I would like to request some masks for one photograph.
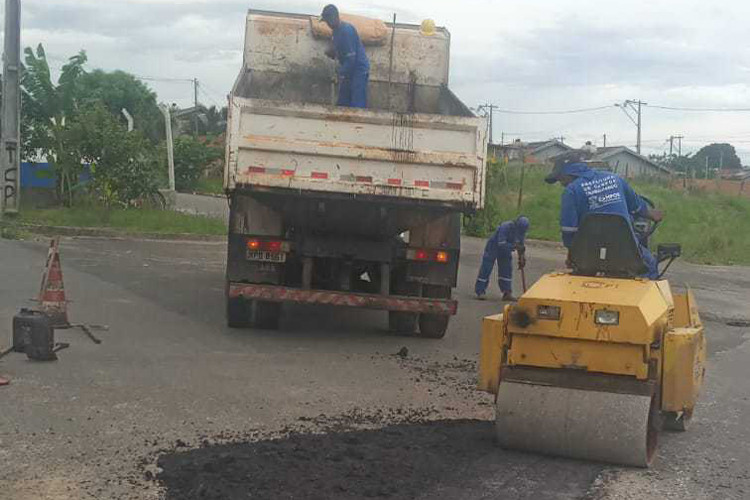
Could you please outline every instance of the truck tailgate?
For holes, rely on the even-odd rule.
[[[227,146],[228,150],[225,184],[230,190],[244,185],[310,191],[373,195],[406,199],[438,201],[471,209],[482,207],[484,202],[484,177],[486,146],[486,124],[483,118],[420,114],[402,114],[389,112],[245,98],[234,96],[230,98]]]

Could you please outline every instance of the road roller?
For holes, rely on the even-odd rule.
[[[545,274],[512,305],[506,305],[502,313],[483,318],[478,388],[496,395],[496,436],[500,447],[647,468],[655,456],[658,434],[663,429],[683,431],[688,427],[704,377],[706,352],[704,330],[692,292],[674,293],[666,279],[649,280],[641,277],[646,271],[632,225],[622,217],[609,214],[589,214],[582,222],[569,252],[570,271]],[[664,271],[681,253],[679,245],[659,245],[657,259]]]

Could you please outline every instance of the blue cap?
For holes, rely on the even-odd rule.
[[[562,163],[557,163],[550,174],[545,179],[546,183],[553,184],[559,180],[561,176],[566,175],[577,177],[589,171],[590,169],[587,164],[579,161],[580,162]]]

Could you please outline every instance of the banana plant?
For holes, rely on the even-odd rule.
[[[25,48],[25,66],[22,76],[22,91],[24,123],[24,152],[27,159],[45,157],[56,173],[58,198],[66,205],[72,205],[74,193],[78,187],[80,174],[83,168],[80,159],[67,150],[65,136],[69,125],[78,108],[77,91],[81,77],[85,74],[84,66],[87,61],[86,53],[82,51],[70,58],[62,68],[57,83],[53,83],[50,69],[44,48],[41,44],[34,50]]]

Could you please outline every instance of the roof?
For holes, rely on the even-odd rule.
[[[544,141],[526,142],[516,141],[500,145],[496,144],[493,146],[512,149],[517,148],[529,149],[533,152],[537,152],[552,146],[557,145],[567,150],[573,149],[571,147],[556,139]]]
[[[644,156],[640,155],[626,146],[616,146],[612,147],[605,147],[597,148],[597,151],[592,160],[597,161],[605,161],[614,156],[621,153],[625,153],[637,158],[657,169],[667,173],[672,173],[672,171],[668,168],[655,162]]]
[[[532,149],[535,154],[546,149],[550,147],[557,146],[561,147],[566,150],[571,150],[571,147],[556,139],[546,141],[528,143],[528,147]]]

